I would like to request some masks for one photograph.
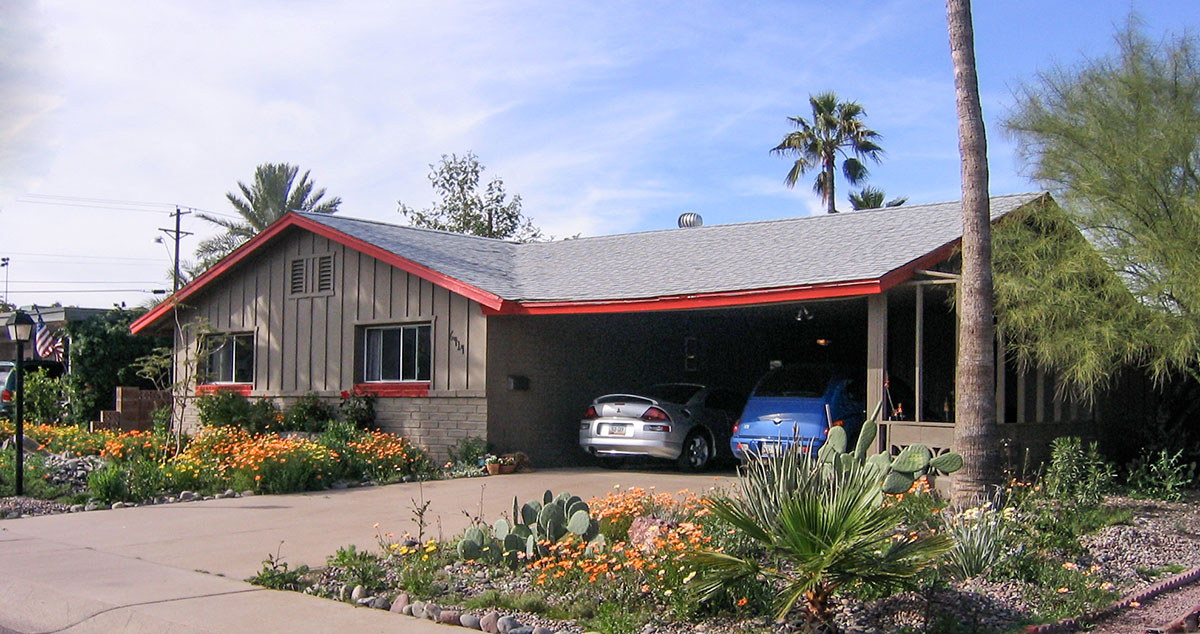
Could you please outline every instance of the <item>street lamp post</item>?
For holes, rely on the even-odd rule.
[[[17,344],[17,357],[15,363],[16,380],[15,385],[16,451],[15,472],[15,495],[20,496],[24,494],[24,468],[23,464],[24,454],[24,422],[23,399],[24,382],[23,369],[24,343],[30,339],[34,328],[34,322],[29,315],[19,309],[15,309],[7,325],[10,339]]]

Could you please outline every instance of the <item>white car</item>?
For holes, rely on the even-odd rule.
[[[582,448],[610,467],[626,457],[649,457],[676,461],[681,469],[688,471],[701,471],[708,467],[717,454],[718,448],[727,448],[733,425],[745,402],[745,397],[731,390],[695,384],[672,383],[652,386],[635,394],[610,394],[596,398],[588,408],[580,423],[579,441]]]

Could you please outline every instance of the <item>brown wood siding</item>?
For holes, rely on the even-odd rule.
[[[256,346],[254,395],[288,396],[312,392],[335,394],[352,386],[361,376],[361,338],[357,334],[363,327],[405,323],[431,322],[433,335],[431,394],[483,396],[486,373],[487,320],[477,303],[371,257],[296,228],[280,235],[274,243],[191,299],[187,318],[203,318],[213,332],[254,332]],[[291,262],[294,258],[333,253],[335,287],[332,295],[290,296],[288,280]]]

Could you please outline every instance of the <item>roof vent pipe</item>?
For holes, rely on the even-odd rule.
[[[702,218],[699,214],[692,212],[687,212],[680,215],[678,219],[678,228],[685,228],[700,227],[704,224]]]

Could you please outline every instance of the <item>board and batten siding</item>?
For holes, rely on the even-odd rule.
[[[447,428],[461,432],[447,435],[449,442],[467,435],[484,435],[486,422],[485,394],[487,322],[478,303],[375,258],[308,231],[291,228],[188,301],[186,321],[202,320],[213,333],[253,333],[255,346],[253,396],[274,397],[285,403],[310,391],[333,399],[363,380],[362,332],[366,327],[428,322],[432,327],[432,358],[429,397],[377,397],[378,423],[386,429],[400,433],[421,428],[432,449],[441,444],[437,421],[439,412],[451,415]],[[290,268],[293,259],[333,254],[334,286],[331,294],[296,297],[289,293]]]

